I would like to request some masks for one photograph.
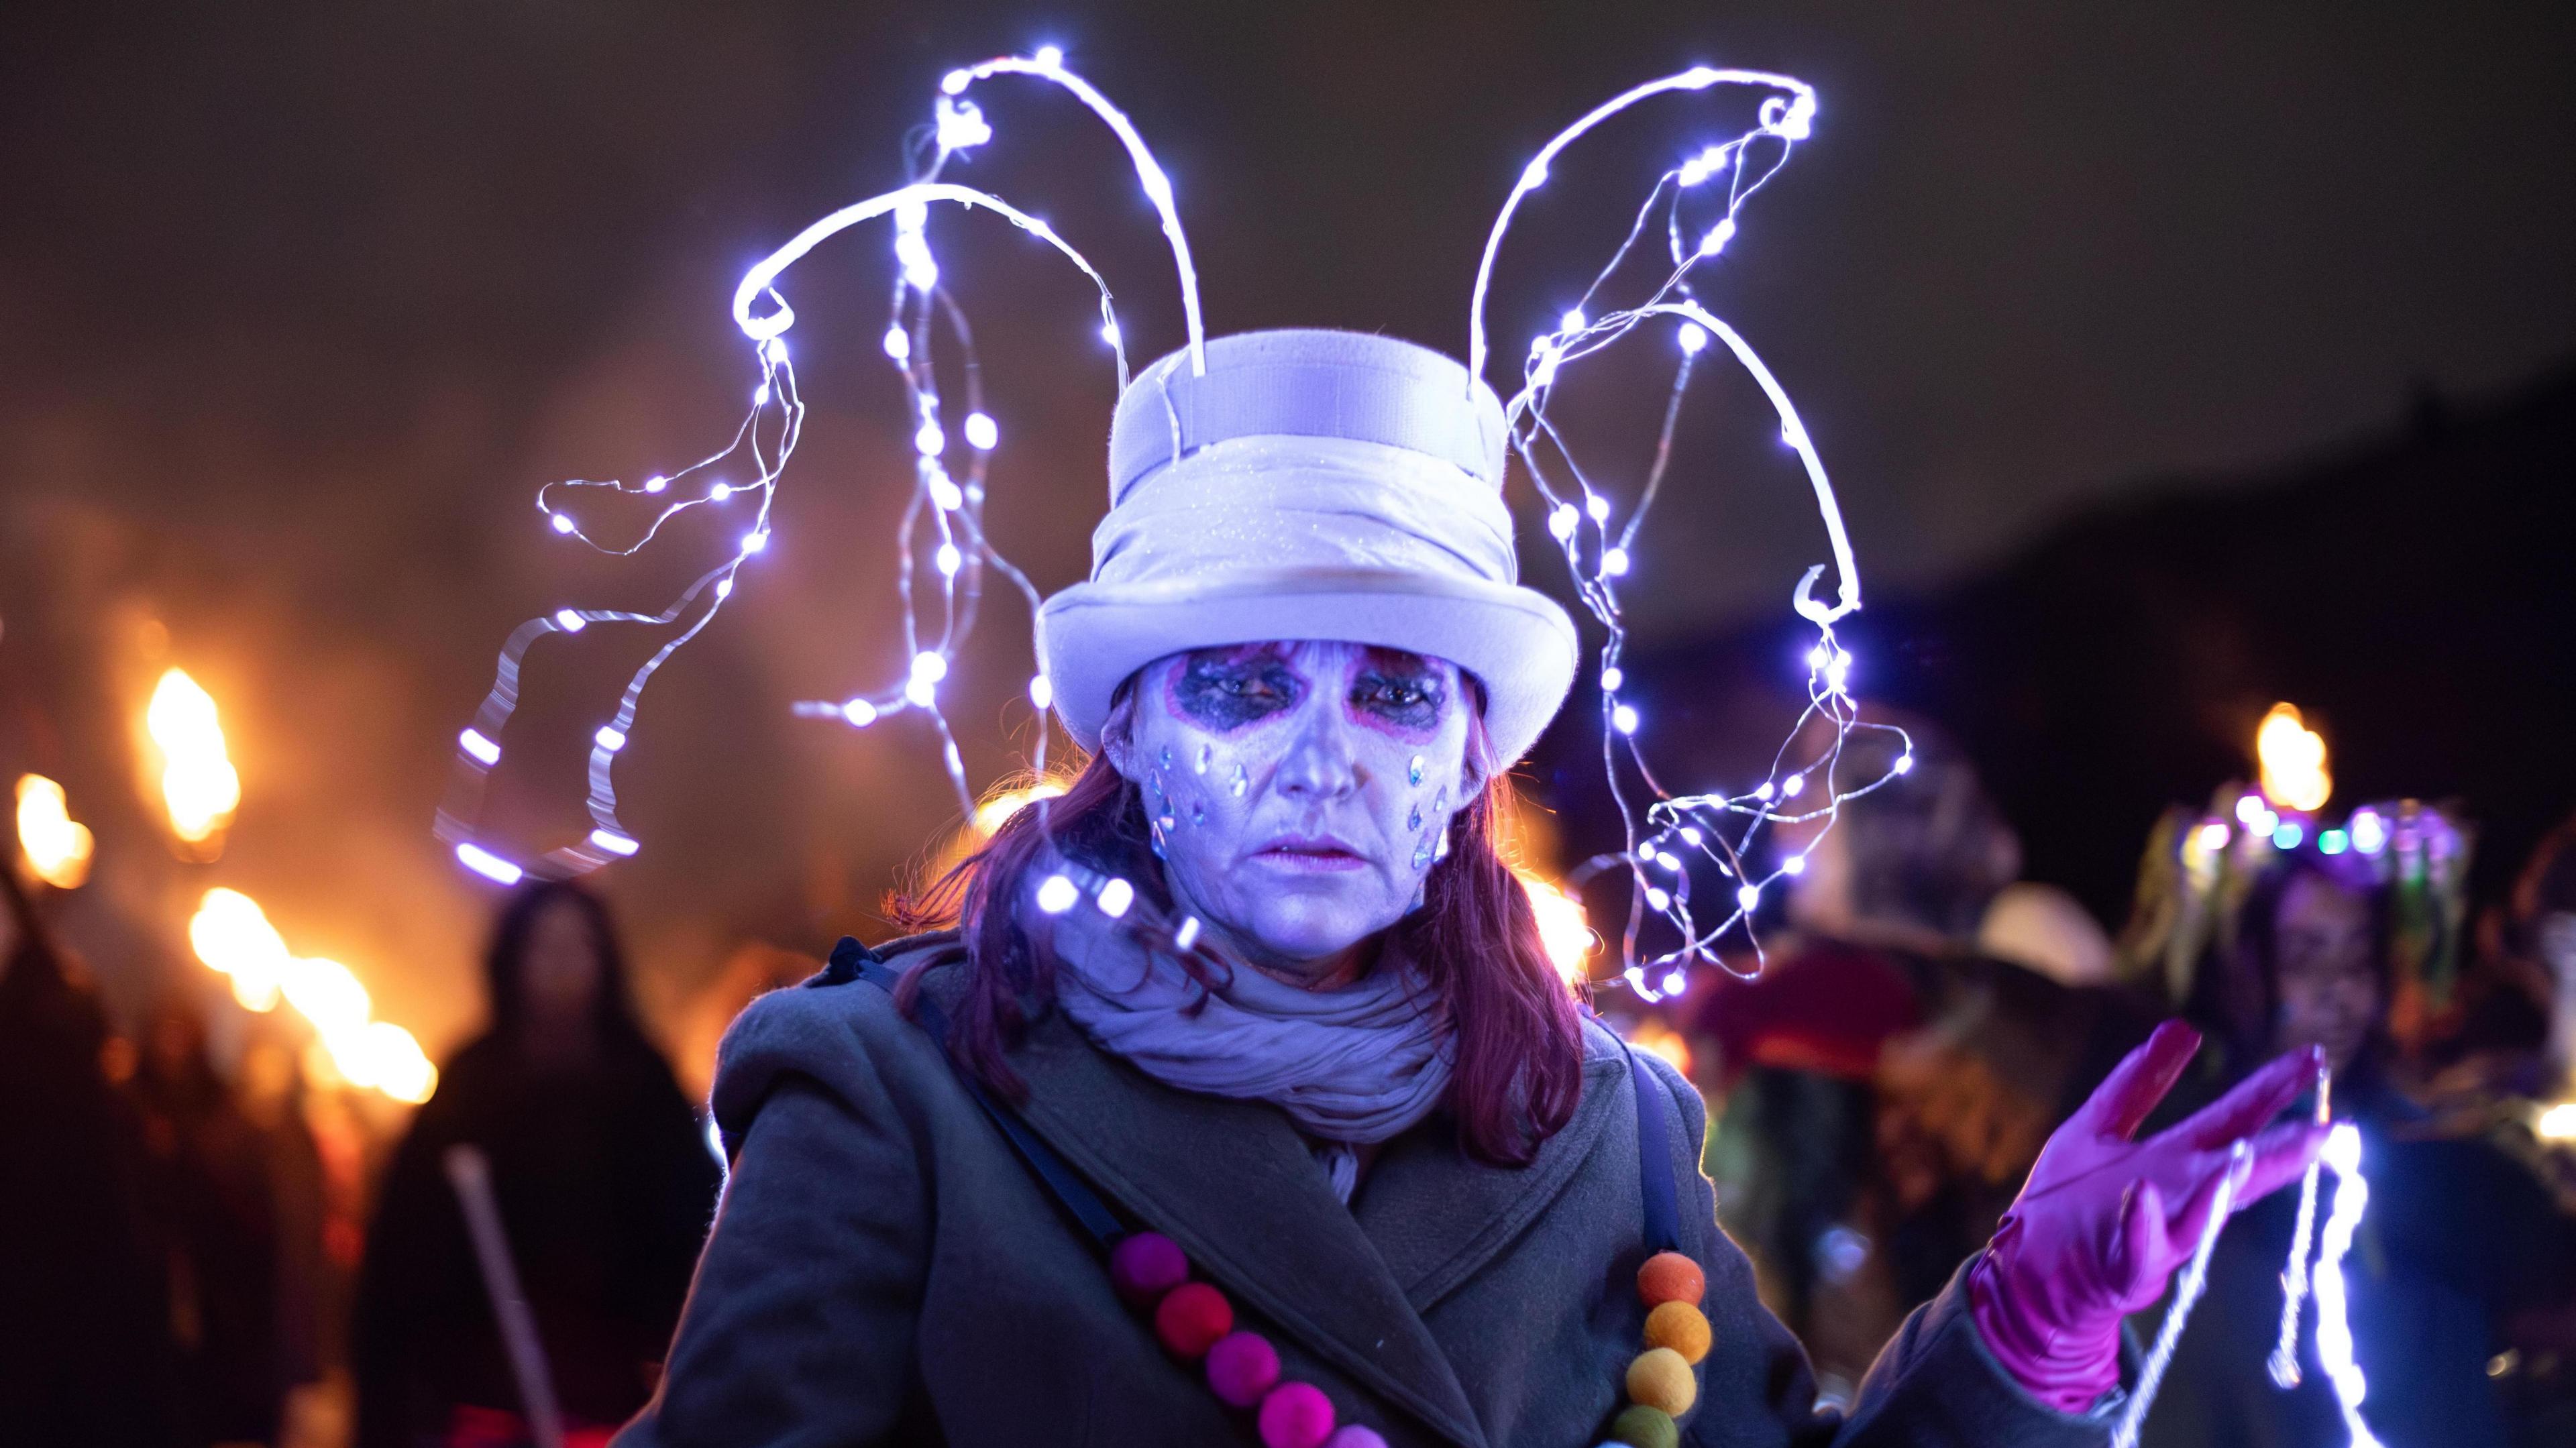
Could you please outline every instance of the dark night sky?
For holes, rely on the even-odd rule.
[[[88,938],[115,912],[167,931],[181,896],[224,882],[262,897],[300,951],[338,953],[434,1045],[465,1025],[478,896],[426,834],[450,746],[511,623],[575,599],[644,603],[669,573],[576,564],[527,507],[548,477],[638,475],[699,454],[736,419],[748,368],[724,310],[738,269],[814,216],[900,180],[896,144],[951,64],[1050,41],[1131,112],[1174,176],[1216,331],[1304,323],[1387,331],[1457,352],[1481,235],[1523,158],[1560,124],[1627,84],[1698,61],[1789,70],[1823,91],[1820,123],[1703,290],[1790,384],[1840,483],[1871,586],[1896,595],[1954,577],[2071,510],[2150,479],[2241,468],[2316,448],[2393,415],[2412,388],[2493,389],[2575,351],[2576,10],[2533,4],[1418,5],[332,4],[135,10],[20,3],[0,29],[0,767],[62,776],[104,843]],[[944,810],[930,748],[908,730],[856,738],[782,717],[791,698],[840,695],[889,677],[886,527],[905,484],[890,381],[868,363],[885,271],[884,233],[858,232],[800,276],[798,345],[816,410],[764,575],[651,697],[626,780],[647,852],[615,881],[666,1015],[740,938],[812,949],[865,912]],[[1111,393],[1080,289],[991,224],[942,221],[1007,433],[995,470],[995,532],[1050,589],[1082,571]],[[1645,630],[1677,638],[1775,607],[1822,546],[1794,475],[1722,406],[1686,438],[1685,476],[1640,564]],[[971,177],[1049,217],[1106,269],[1141,352],[1179,342],[1168,264],[1111,146],[1070,103],[1030,85],[987,93],[999,136]],[[224,863],[180,877],[148,857],[122,730],[156,664],[136,640],[147,616],[226,704],[250,797]],[[1632,114],[1563,163],[1502,269],[1494,321],[1508,356],[1615,238],[1646,179],[1738,113],[1693,99]],[[536,684],[515,819],[570,825],[582,735],[623,659],[608,641]],[[1004,613],[960,676],[978,780],[1002,768],[1025,627]]]

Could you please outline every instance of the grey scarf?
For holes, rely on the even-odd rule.
[[[1233,1098],[1268,1101],[1285,1111],[1310,1142],[1338,1197],[1347,1204],[1357,1180],[1356,1144],[1386,1141],[1423,1119],[1442,1102],[1452,1071],[1449,1021],[1390,952],[1366,978],[1335,991],[1305,991],[1244,966],[1214,990],[1199,986],[1175,959],[1148,951],[1085,901],[1060,917],[1028,916],[1033,935],[1051,940],[1058,960],[1058,1000],[1090,1041],[1173,1088]]]

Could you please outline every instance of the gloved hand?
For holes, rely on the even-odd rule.
[[[2051,1136],[1969,1281],[1970,1314],[2001,1365],[2036,1397],[2063,1412],[2082,1413],[2117,1386],[2121,1319],[2158,1301],[2173,1271],[2191,1257],[2229,1171],[2242,1172],[2231,1203],[2238,1209],[2299,1176],[2324,1143],[2326,1128],[2306,1120],[2263,1128],[2314,1083],[2324,1058],[2314,1047],[2272,1060],[2203,1111],[2142,1144],[2130,1139],[2196,1054],[2201,1034],[2178,1021],[2168,1021],[2120,1064],[2075,1114]],[[2234,1166],[2232,1146],[2250,1135],[2251,1155]]]

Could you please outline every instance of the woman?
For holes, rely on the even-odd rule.
[[[2510,1365],[2504,1323],[2515,1312],[2576,1299],[2576,1223],[2557,1212],[2532,1173],[2479,1138],[2444,1135],[2390,1080],[2391,899],[2365,859],[2300,851],[2284,854],[2256,878],[2243,903],[2220,1030],[2237,1039],[2239,1060],[2276,1050],[2315,1049],[2331,1064],[2334,1112],[2359,1123],[2371,1196],[2348,1267],[2351,1327],[2368,1388],[2361,1412],[2385,1441],[2493,1448],[2527,1440],[2512,1427],[2496,1381]],[[2302,1333],[2300,1384],[2283,1392],[2263,1366],[2279,1333],[2279,1277],[2295,1228],[2295,1203],[2287,1196],[2258,1204],[2226,1229],[2213,1255],[2207,1304],[2179,1349],[2167,1391],[2147,1423],[2147,1442],[2205,1448],[2326,1448],[2347,1441],[2341,1413],[2316,1356],[2313,1326]]]
[[[632,1414],[652,1390],[719,1182],[718,1168],[667,1066],[639,1029],[626,996],[625,969],[605,907],[592,895],[560,883],[527,887],[502,911],[487,958],[491,1027],[448,1064],[390,1165],[362,1270],[354,1327],[360,1443],[368,1448],[523,1442],[519,1395],[444,1159],[450,1147],[469,1143],[483,1152],[520,1284],[531,1309],[570,1441],[605,1439],[605,1428]]]
[[[2155,1297],[2230,1168],[2223,1146],[2272,1116],[2305,1069],[2295,1060],[2177,1135],[2136,1147],[2123,1139],[2190,1053],[2185,1031],[2137,1056],[2043,1161],[1999,1243],[1898,1337],[1846,1424],[1819,1414],[1798,1347],[1757,1304],[1744,1259],[1715,1228],[1695,1092],[1579,1014],[1549,968],[1526,901],[1493,848],[1495,782],[1557,710],[1576,668],[1574,630],[1552,602],[1516,586],[1498,401],[1448,358],[1381,336],[1274,331],[1211,341],[1200,376],[1167,358],[1126,391],[1111,436],[1112,511],[1095,534],[1095,575],[1041,610],[1042,653],[1060,719],[1096,755],[1066,796],[1016,817],[927,903],[957,925],[868,953],[847,942],[823,977],[756,1002],[726,1039],[714,1098],[734,1170],[659,1392],[621,1444],[913,1443],[1593,1444],[1713,1443],[2094,1443],[2116,1391],[2119,1313]],[[2248,1193],[2297,1174],[2317,1136],[2298,1126],[2258,1143]]]

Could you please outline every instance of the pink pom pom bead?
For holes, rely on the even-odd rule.
[[[1260,1401],[1279,1379],[1280,1365],[1276,1349],[1260,1334],[1238,1330],[1218,1340],[1207,1352],[1205,1371],[1211,1389],[1218,1398],[1236,1408],[1249,1408]]]
[[[1121,1239],[1111,1251],[1109,1266],[1114,1288],[1124,1301],[1137,1308],[1150,1307],[1164,1294],[1187,1280],[1188,1266],[1184,1253],[1172,1240],[1156,1232],[1138,1232]]]
[[[1324,1448],[1389,1448],[1386,1440],[1377,1432],[1362,1425],[1353,1424],[1342,1427],[1326,1440]]]
[[[1385,1448],[1384,1439],[1365,1429],[1344,1430],[1341,1435],[1334,1432],[1336,1413],[1328,1396],[1310,1383],[1292,1381],[1279,1384],[1262,1401],[1258,1417],[1259,1432],[1265,1448],[1323,1448],[1327,1441],[1340,1444],[1353,1431],[1366,1437],[1350,1439],[1352,1445],[1364,1442]]]

